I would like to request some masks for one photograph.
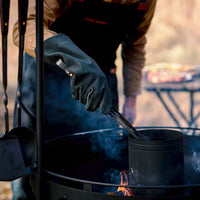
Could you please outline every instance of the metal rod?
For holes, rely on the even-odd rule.
[[[191,103],[190,108],[190,115],[191,125],[194,121],[194,114],[193,110],[194,106],[194,92],[190,92],[190,105]]]
[[[9,114],[7,106],[8,104],[7,87],[7,39],[9,23],[9,14],[10,4],[10,0],[5,1],[1,0],[0,1],[0,10],[1,24],[2,42],[2,72],[3,78],[2,76],[3,81],[4,97],[3,95],[4,110],[5,128],[5,133],[6,135],[9,131]]]
[[[177,125],[180,127],[180,123],[178,121],[175,117],[170,109],[163,99],[159,92],[158,91],[154,91],[158,97],[165,108],[168,112],[169,114]]]
[[[7,105],[8,105],[8,101],[7,88],[7,36],[3,36],[2,39],[2,50],[3,48],[2,55],[3,67],[2,67],[3,83],[4,97],[3,95],[4,111],[5,128],[5,133],[6,135],[9,131],[9,113]]]
[[[37,141],[37,162],[38,166],[37,171],[37,200],[43,200],[45,199],[44,174],[44,163],[43,165],[44,157],[44,60],[43,56],[44,52],[43,39],[43,0],[36,0],[36,79],[37,81],[36,86],[37,90],[36,95],[36,119]]]
[[[26,27],[27,16],[28,6],[28,0],[18,0],[18,18],[19,36],[19,46],[18,63],[18,81],[17,94],[17,98],[18,102],[17,103],[18,121],[18,127],[21,126],[21,101],[22,95],[21,88],[23,69],[23,63],[24,47],[24,43]]]
[[[50,176],[51,176],[63,179],[63,180],[72,181],[80,183],[84,183],[94,185],[104,186],[111,187],[120,187],[140,189],[164,189],[171,188],[169,189],[185,188],[189,187],[193,188],[197,187],[198,189],[200,186],[200,184],[194,184],[176,185],[123,185],[111,183],[98,182],[94,181],[90,181],[82,179],[75,178],[67,176],[62,175],[48,170],[46,170],[46,173]]]
[[[182,111],[177,103],[172,95],[170,91],[168,91],[167,94],[169,98],[177,110],[179,114],[180,114],[187,124],[189,124],[189,121],[185,115]]]
[[[18,64],[18,78],[17,95],[17,115],[18,121],[17,123],[18,127],[21,126],[21,100],[22,96],[21,87],[22,79],[23,63],[23,57],[24,41],[24,35],[20,35],[19,38],[19,47]]]
[[[124,116],[120,114],[116,108],[112,107],[111,112],[109,114],[112,118],[116,120],[120,125],[128,131],[128,134],[129,132],[131,136],[136,139],[147,139],[148,137],[141,134],[123,117]]]

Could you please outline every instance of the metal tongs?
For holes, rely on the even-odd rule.
[[[115,107],[112,107],[111,111],[110,111],[109,115],[119,123],[122,127],[126,129],[131,136],[136,139],[147,139],[147,136],[144,135],[139,133],[126,119],[123,115],[121,115]]]
[[[147,139],[148,137],[141,134],[123,117],[124,116],[120,114],[116,108],[112,107],[111,111],[110,111],[109,115],[115,120],[124,128],[128,131],[133,138],[138,139]],[[63,61],[61,60],[63,59],[59,59],[56,63],[58,67],[59,67],[64,70],[69,77],[72,77],[73,75],[72,73],[67,70]]]

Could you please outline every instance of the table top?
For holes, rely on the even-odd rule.
[[[186,65],[174,63],[155,63],[157,64],[150,65],[145,67],[143,71],[143,88],[148,91],[156,90],[165,91],[196,91],[200,91],[200,65]]]

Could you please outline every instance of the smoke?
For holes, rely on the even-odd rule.
[[[117,169],[110,168],[110,169],[105,171],[103,177],[104,175],[105,181],[106,183],[119,184],[120,184],[120,180],[121,178],[120,174],[120,170],[115,170]],[[93,191],[103,193],[112,193],[114,194],[117,190],[118,187],[112,186],[103,186],[93,185]]]
[[[106,182],[108,182],[116,184],[120,184],[120,180],[121,178],[120,174],[120,170],[117,170],[112,168],[110,169],[104,173],[104,176],[106,180]]]
[[[195,171],[199,173],[200,171],[200,152],[193,151],[195,152],[193,152],[192,161],[192,165]]]
[[[199,137],[195,137],[193,141],[192,139],[190,145],[191,150],[191,154],[192,158],[191,159],[191,163],[193,168],[196,173],[200,173],[200,142],[199,144],[200,140],[197,138]]]
[[[116,160],[124,160],[122,157],[127,146],[127,143],[123,140],[125,135],[121,129],[117,129],[119,130],[104,131],[101,133],[92,136],[92,151],[95,152],[103,152],[109,158]],[[127,158],[127,155],[126,156]]]

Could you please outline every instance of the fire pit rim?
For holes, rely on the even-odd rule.
[[[87,134],[93,134],[103,132],[101,133],[105,132],[118,131],[123,130],[123,135],[129,135],[129,133],[123,128],[111,128],[107,129],[102,129],[89,131],[79,132],[71,134],[66,134],[68,135],[61,136],[51,139],[45,141],[45,145],[52,143],[50,142],[55,142],[55,140],[59,140],[63,138],[63,139],[65,138],[77,136],[81,136],[81,135],[83,136]],[[177,130],[177,129],[184,130],[200,131],[200,128],[196,127],[197,128],[189,127],[181,127],[171,126],[173,127],[169,126],[141,126],[143,127],[138,126],[140,127],[135,127],[135,128],[140,130],[145,129],[169,129],[174,130],[172,129]],[[113,136],[114,135],[110,136],[113,137]]]
[[[110,128],[108,129],[102,129],[89,131],[79,132],[71,134],[66,134],[68,135],[61,136],[51,139],[45,141],[45,145],[51,144],[53,141],[53,143],[57,140],[66,139],[64,138],[69,138],[77,136],[82,136],[86,135],[90,134],[89,135],[97,133],[101,133],[102,131],[102,133],[107,132],[124,130],[123,136],[124,135],[128,135],[128,133],[124,131],[126,131],[126,130],[122,128]],[[112,136],[113,138],[113,135]]]
[[[100,186],[117,187],[133,188],[138,189],[169,189],[188,188],[198,188],[200,187],[200,183],[198,184],[191,184],[171,185],[124,185],[109,183],[99,182],[87,180],[76,178],[71,177],[64,175],[59,174],[49,170],[45,169],[45,173],[49,176],[53,176],[61,179],[66,180],[78,182],[83,184],[98,185]],[[69,134],[64,136],[58,137],[55,139],[49,140],[44,143],[46,144],[50,144],[51,142],[55,142],[55,140],[61,140],[59,139],[64,138],[62,139],[75,136],[83,136],[87,134],[90,134],[102,132],[116,131],[125,130],[122,128],[112,128],[110,129],[104,129],[89,131],[72,134]],[[183,130],[189,130],[200,131],[200,128],[180,127],[173,127],[151,126],[147,126],[145,127],[137,127],[137,129],[173,129],[178,130],[176,129]],[[123,132],[123,135],[128,135],[127,131]]]
[[[200,187],[200,184],[193,184],[175,185],[124,185],[109,183],[98,182],[75,178],[63,175],[47,170],[45,170],[45,173],[50,176],[52,176],[66,180],[75,181],[84,184],[97,185],[101,186],[114,187],[123,187],[127,188],[142,189],[170,189],[187,188],[191,188]]]

